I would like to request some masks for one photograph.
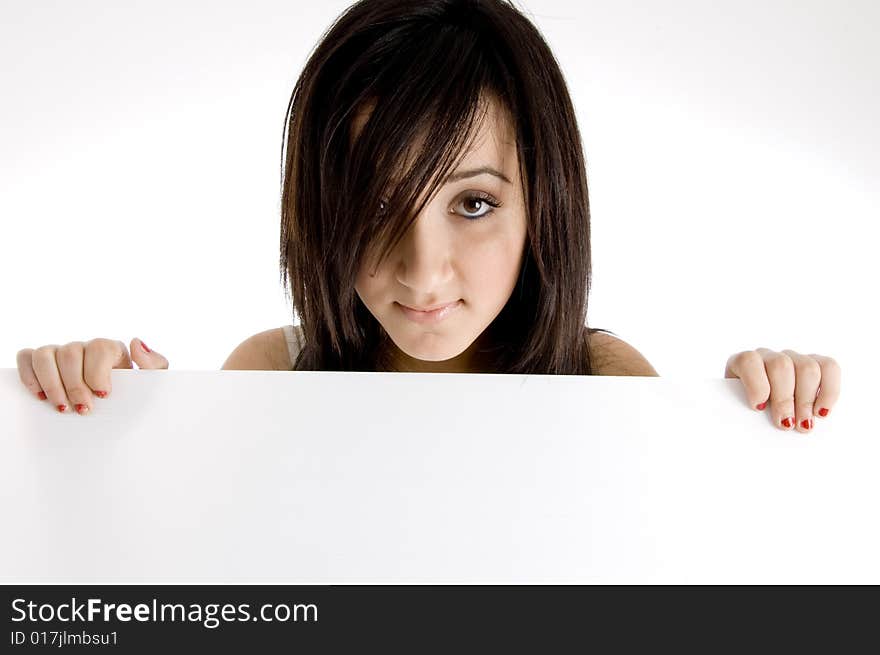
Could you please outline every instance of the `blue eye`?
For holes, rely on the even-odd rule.
[[[494,209],[500,207],[502,203],[489,194],[482,192],[474,194],[469,194],[456,203],[460,205],[468,202],[472,203],[477,202],[482,206],[487,205],[492,208],[480,214],[475,215],[463,214],[466,219],[470,221],[476,221],[481,219],[492,213]]]

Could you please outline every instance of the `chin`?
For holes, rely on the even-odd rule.
[[[415,359],[428,362],[442,362],[452,359],[462,353],[455,351],[439,351],[436,349],[416,349],[400,348],[407,355]]]
[[[433,333],[412,339],[393,340],[399,349],[408,356],[422,361],[433,362],[443,362],[454,358],[461,354],[465,349],[458,349],[448,344],[448,337],[439,337]]]

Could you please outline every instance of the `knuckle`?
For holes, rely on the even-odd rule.
[[[21,350],[16,353],[16,362],[20,375],[31,377],[33,368],[32,363],[32,349],[24,349],[26,350]]]
[[[20,349],[16,354],[16,361],[26,361],[31,359],[34,349],[30,348]]]
[[[766,359],[766,367],[769,373],[782,373],[791,370],[793,362],[789,356],[783,354],[779,354]]]
[[[762,364],[763,360],[760,354],[753,350],[751,351],[743,351],[733,356],[732,363],[741,371],[753,370],[762,368]]]
[[[105,338],[96,338],[89,341],[86,345],[86,350],[110,351],[110,350],[118,347],[118,341]]]
[[[58,348],[56,352],[56,360],[59,362],[64,362],[65,364],[77,362],[82,357],[82,343],[77,342],[66,344]]]
[[[787,396],[789,397],[771,399],[770,403],[773,408],[781,411],[788,409],[792,407],[794,402],[792,396]]]
[[[818,362],[812,359],[806,359],[798,362],[795,366],[798,378],[803,378],[810,381],[814,380],[818,381],[821,377],[821,368]]]
[[[33,350],[32,355],[32,360],[40,358],[45,358],[54,357],[54,353],[56,349],[56,347],[52,345],[45,345],[37,348]]]

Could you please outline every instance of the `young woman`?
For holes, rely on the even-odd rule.
[[[255,334],[233,350],[223,369],[467,372],[591,375],[658,375],[651,365],[630,344],[585,324],[591,275],[589,198],[582,144],[568,88],[553,54],[535,26],[509,3],[501,0],[360,0],[343,13],[323,36],[294,87],[288,109],[283,152],[280,257],[282,282],[301,323]],[[731,355],[724,376],[742,379],[754,409],[771,408],[777,427],[810,431],[814,416],[825,416],[839,397],[840,367],[831,357],[760,348]],[[97,339],[19,351],[17,360],[23,384],[65,411],[68,404],[87,414],[95,396],[108,395],[111,368],[168,368],[168,360],[134,339],[130,354],[119,340]]]

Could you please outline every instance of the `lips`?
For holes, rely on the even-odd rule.
[[[444,320],[447,316],[456,311],[462,304],[461,299],[453,302],[435,306],[435,308],[428,311],[424,311],[416,310],[400,303],[396,303],[402,313],[411,321],[422,324],[428,324],[437,323]]]
[[[450,305],[454,304],[459,301],[455,300],[457,301],[452,301],[427,307],[412,306],[401,303],[404,307],[411,309],[415,311],[428,312],[437,310]]]

